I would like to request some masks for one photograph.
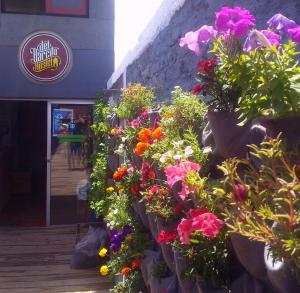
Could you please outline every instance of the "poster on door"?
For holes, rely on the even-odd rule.
[[[53,109],[52,117],[53,121],[52,128],[53,129],[52,134],[53,136],[62,135],[67,135],[69,130],[69,125],[72,120],[73,122],[73,109],[69,109],[63,108],[65,109]]]

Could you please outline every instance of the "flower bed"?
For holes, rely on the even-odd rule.
[[[211,59],[199,62],[198,83],[190,94],[178,87],[174,88],[172,103],[168,105],[154,103],[154,91],[139,84],[130,85],[122,91],[119,106],[114,108],[99,102],[97,110],[98,119],[93,128],[100,147],[97,151],[92,178],[91,206],[97,214],[105,219],[110,240],[108,247],[98,253],[102,257],[109,255],[108,263],[100,268],[100,275],[123,275],[125,280],[114,288],[114,292],[173,292],[179,288],[183,292],[227,292],[241,287],[258,288],[263,291],[296,292],[300,291],[298,279],[300,262],[300,193],[299,141],[298,133],[291,135],[282,127],[276,132],[272,126],[277,119],[298,119],[300,104],[300,70],[295,59],[295,43],[300,41],[300,28],[294,22],[279,14],[268,20],[268,30],[255,30],[255,19],[247,9],[223,7],[216,15],[215,27],[204,25],[196,31],[187,33],[180,41],[180,46],[186,46],[200,56],[202,44],[213,43]],[[116,159],[117,155],[122,163],[118,167],[110,161],[108,169],[103,158]],[[292,39],[283,44],[284,34]],[[295,129],[300,131],[299,123]]]

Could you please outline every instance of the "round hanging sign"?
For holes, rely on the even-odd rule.
[[[37,31],[26,36],[22,43],[19,45],[18,59],[20,68],[27,77],[34,81],[42,83],[49,83],[61,80],[67,76],[71,69],[72,65],[72,52],[66,41],[56,33],[49,31]]]

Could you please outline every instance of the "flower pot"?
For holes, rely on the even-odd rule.
[[[245,237],[238,234],[234,233],[230,235],[231,242],[237,257],[240,262],[249,273],[256,278],[262,281],[267,281],[267,274],[264,262],[264,243],[255,241],[252,241]]]
[[[111,172],[115,172],[119,166],[119,159],[117,155],[107,155],[107,160],[108,166]]]
[[[233,157],[244,158],[246,157],[248,150],[247,145],[253,143],[258,144],[265,138],[264,129],[257,128],[250,120],[243,126],[238,126],[237,123],[239,123],[238,118],[238,114],[231,112],[218,112],[208,111],[207,115],[215,144],[216,152],[225,159]]]
[[[182,292],[183,293],[189,293],[194,292],[193,290],[195,287],[195,283],[196,283],[194,279],[191,279],[184,276],[184,272],[187,266],[187,262],[186,260],[181,254],[180,250],[176,249],[174,251],[174,259],[175,263],[176,273],[178,280],[179,286]]]
[[[160,244],[164,260],[168,267],[172,272],[175,272],[174,253],[172,248],[170,244],[165,244],[167,243],[163,242]],[[176,226],[177,228],[178,223],[172,223],[168,224],[163,221],[160,219],[158,219],[157,223],[158,235],[161,231],[162,230],[166,230],[167,232],[171,232]]]
[[[150,279],[152,274],[151,272],[151,268],[153,264],[159,260],[160,256],[160,251],[149,250],[145,250],[143,256],[141,260],[141,270],[143,278],[145,283],[148,288],[150,287]]]
[[[157,227],[157,225],[156,220],[154,216],[150,214],[146,215],[148,216],[149,226],[151,232],[154,239],[156,240],[159,234]]]
[[[235,293],[262,293],[271,292],[263,283],[251,276],[247,273],[246,272],[242,274],[235,280],[234,280],[230,287],[230,292]]]
[[[296,272],[294,268],[293,268],[283,260],[274,260],[272,252],[270,246],[266,245],[264,248],[264,259],[267,271],[267,275],[270,282],[274,288],[278,293],[296,293],[300,292],[300,285],[297,281]]]
[[[172,275],[172,276],[165,278],[163,278],[159,279],[152,276],[150,279],[150,285],[151,293],[156,293],[169,292],[167,293],[176,292],[176,275]],[[175,288],[175,290],[173,289]]]
[[[140,170],[143,162],[143,161],[142,157],[139,156],[134,153],[132,153],[131,156],[131,162],[134,167],[139,170],[139,168]]]
[[[292,147],[298,143],[300,143],[300,116],[292,116],[288,117],[282,117],[274,119],[261,118],[257,119],[258,122],[266,128],[268,136],[273,138],[277,137],[279,133],[282,133],[282,137],[290,147]]]
[[[137,203],[132,203],[132,206],[134,210],[138,215],[142,222],[145,227],[149,229],[149,221],[148,217],[146,213],[146,210],[144,202],[140,203],[141,202],[135,202]]]
[[[153,165],[153,169],[155,173],[156,179],[162,180],[166,180],[166,177],[163,169],[159,168],[157,165]]]

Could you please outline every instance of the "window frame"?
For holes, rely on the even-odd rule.
[[[46,0],[42,0],[44,1],[44,7],[45,11],[42,13],[38,13],[20,12],[6,11],[6,0],[0,0],[1,2],[1,13],[8,14],[15,14],[28,15],[47,16],[55,16],[66,17],[85,18],[89,18],[90,14],[90,2],[89,0],[85,0],[87,8],[86,9],[86,15],[82,15],[58,13],[46,13]]]

